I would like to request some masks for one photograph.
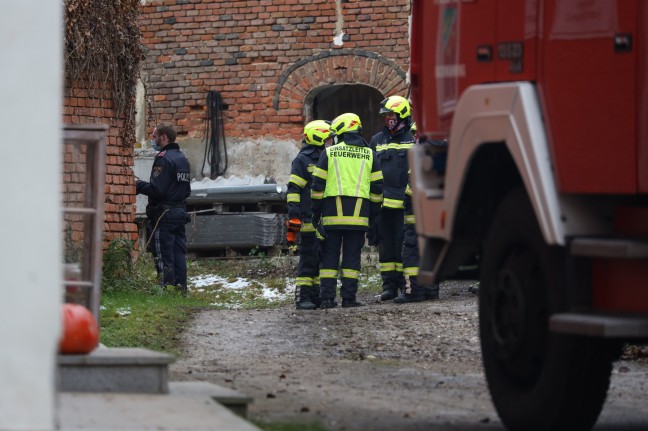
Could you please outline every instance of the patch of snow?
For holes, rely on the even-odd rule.
[[[199,276],[191,277],[189,280],[190,287],[197,288],[214,285],[215,284],[221,284],[224,288],[229,289],[239,290],[249,286],[250,285],[250,281],[241,278],[231,281],[227,278],[216,275],[203,275]]]
[[[235,304],[228,303],[216,302],[209,304],[212,306],[222,307],[226,309],[239,309],[243,306],[241,304],[233,303]]]
[[[189,288],[194,291],[204,292],[203,287],[219,284],[223,289],[241,290],[250,287],[253,282],[249,280],[240,277],[233,281],[229,281],[230,279],[216,275],[210,274],[191,277],[188,281]],[[294,295],[295,287],[295,282],[293,278],[286,278],[286,288],[283,294],[276,289],[268,287],[263,284],[256,282],[255,284],[261,287],[262,297],[270,301],[284,300]],[[240,304],[211,303],[211,305],[231,308],[235,306],[240,309]]]
[[[123,317],[126,316],[130,315],[132,311],[131,311],[130,307],[126,307],[124,308],[120,308],[116,310],[116,314]]]
[[[286,288],[284,292],[280,292],[276,289],[270,288],[263,286],[263,297],[271,301],[278,300],[284,300],[293,296],[295,291],[295,283],[294,279],[290,278],[286,278]]]
[[[380,274],[373,274],[367,278],[367,282],[370,283],[378,282],[382,280],[382,279]]]
[[[281,296],[279,292],[277,290],[268,288],[267,287],[263,287],[262,296],[267,299],[272,300],[272,299],[276,299]]]

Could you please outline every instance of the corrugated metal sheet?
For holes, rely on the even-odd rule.
[[[193,215],[191,223],[186,224],[187,248],[191,250],[211,250],[228,248],[269,247],[285,244],[285,223],[287,218],[287,214],[267,213],[251,213],[231,213],[204,215]]]

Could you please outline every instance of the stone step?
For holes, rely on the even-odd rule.
[[[99,347],[89,354],[83,355],[58,355],[58,390],[64,392],[112,392],[131,393],[164,394],[168,393],[168,365],[175,360],[171,355],[140,348],[113,348]]]
[[[183,382],[177,387],[171,382],[169,394],[100,393],[78,392],[59,393],[57,403],[57,431],[95,431],[118,430],[141,431],[159,430],[172,431],[260,431],[260,429],[214,400],[213,395],[199,396],[203,391],[207,394],[214,394],[213,385],[206,391],[206,386],[199,384],[192,388],[197,382]]]
[[[194,398],[199,399],[211,399],[226,407],[239,416],[247,419],[248,405],[253,402],[253,398],[239,393],[232,389],[207,382],[195,381],[186,381],[184,382],[170,382],[169,387],[170,395]]]

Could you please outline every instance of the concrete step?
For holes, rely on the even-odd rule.
[[[113,348],[99,347],[89,354],[83,355],[58,355],[58,387],[61,392],[110,392],[133,393],[164,394],[168,393],[168,365],[175,360],[171,355],[140,348]]]
[[[232,398],[232,390],[201,382],[171,382],[169,394],[145,394],[76,392],[58,393],[58,403],[57,430],[68,431],[95,431],[114,430],[145,431],[154,430],[177,431],[260,431],[260,429],[214,400],[220,390],[225,399],[242,398],[237,393]]]
[[[175,359],[170,355],[139,348],[109,348],[101,347],[86,355],[58,355],[58,402],[57,429],[69,431],[129,430],[138,431],[163,429],[169,431],[189,430],[194,431],[218,430],[239,431],[260,431],[246,420],[248,406],[253,399],[231,389],[206,382],[168,382],[168,366]]]
[[[195,398],[198,399],[210,399],[220,404],[229,409],[234,413],[243,418],[247,418],[248,409],[248,405],[253,402],[253,398],[239,393],[232,389],[207,382],[193,381],[189,382],[169,382],[169,388],[170,394],[174,396]]]

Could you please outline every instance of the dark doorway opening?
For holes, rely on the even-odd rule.
[[[363,136],[369,143],[372,136],[379,131],[383,124],[378,115],[380,104],[384,97],[379,91],[372,87],[361,84],[352,84],[350,85],[336,85],[324,87],[320,90],[316,89],[316,93],[312,102],[312,107],[313,119],[332,120],[339,115],[348,112],[356,113],[360,118],[363,128]]]

